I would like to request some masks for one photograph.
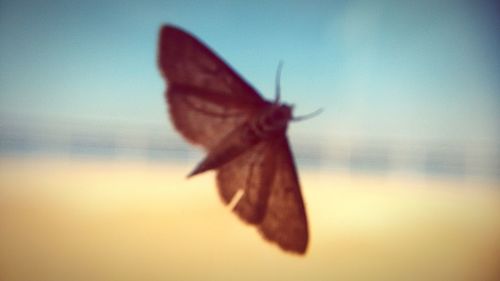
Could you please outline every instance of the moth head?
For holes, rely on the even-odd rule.
[[[270,108],[264,115],[264,122],[268,124],[272,124],[273,127],[286,127],[289,121],[293,118],[292,113],[293,106],[292,105],[282,104],[274,104]]]

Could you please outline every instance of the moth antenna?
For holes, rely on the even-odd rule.
[[[283,64],[283,61],[280,61],[278,65],[277,71],[276,74],[276,82],[275,95],[275,99],[274,104],[278,104],[280,100],[281,93],[280,80],[281,72]]]
[[[321,107],[313,112],[308,114],[296,117],[294,117],[290,120],[295,121],[300,121],[304,120],[309,119],[318,115],[321,113],[322,113],[323,109]]]

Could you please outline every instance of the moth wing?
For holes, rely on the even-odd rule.
[[[275,159],[275,172],[267,204],[267,209],[263,219],[258,228],[265,238],[277,242],[282,249],[303,254],[306,251],[308,243],[308,224],[303,200],[300,189],[299,181],[292,153],[287,139],[284,137],[279,139],[274,147],[273,152]]]
[[[168,88],[165,95],[168,103],[170,115],[176,129],[181,132],[183,136],[193,143],[201,145],[208,149],[213,148],[224,136],[250,118],[258,111],[269,104],[246,82],[213,52],[197,39],[185,32],[175,27],[165,25],[160,32],[158,63],[160,70],[168,82]]]
[[[260,142],[249,149],[231,161],[220,167],[217,172],[217,184],[219,193],[224,203],[228,205],[239,189],[244,192],[238,201],[233,210],[242,220],[252,224],[257,224],[261,222],[265,214],[267,206],[267,201],[274,174],[274,159],[272,155],[272,146],[267,142]]]
[[[218,190],[224,202],[228,204],[239,189],[245,191],[233,210],[246,222],[258,225],[259,230],[266,239],[276,243],[285,250],[300,253],[304,253],[307,247],[308,239],[308,225],[305,210],[293,157],[287,139],[283,136],[276,140],[262,142],[223,166],[218,170],[217,177]]]

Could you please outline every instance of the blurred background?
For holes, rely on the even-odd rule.
[[[235,280],[497,280],[500,275],[500,89],[500,5],[495,1],[261,1],[251,3],[220,1],[0,1],[0,280]],[[219,201],[212,172],[188,180],[184,177],[203,156],[202,151],[185,143],[170,124],[164,99],[165,84],[156,66],[158,31],[163,24],[175,24],[194,34],[219,54],[267,99],[274,98],[274,79],[279,60],[285,61],[281,80],[283,100],[295,105],[295,115],[302,115],[323,107],[324,113],[312,119],[291,124],[288,133],[296,159],[310,222],[311,242],[305,257],[291,255],[264,241],[254,229],[241,222]]]

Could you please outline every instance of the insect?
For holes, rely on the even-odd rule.
[[[216,170],[216,179],[219,194],[226,205],[236,198],[238,192],[243,193],[234,206],[233,211],[245,222],[255,225],[264,238],[277,244],[284,250],[301,254],[305,253],[308,243],[308,224],[293,156],[286,136],[286,132],[289,121],[299,119],[292,117],[292,106],[280,103],[279,67],[276,78],[276,100],[271,102],[264,99],[228,65],[198,39],[177,27],[166,25],[161,28],[158,48],[158,64],[161,72],[167,82],[167,89],[165,95],[171,119],[176,129],[191,143],[202,146],[207,152],[206,156],[187,177],[190,177],[209,170]]]

